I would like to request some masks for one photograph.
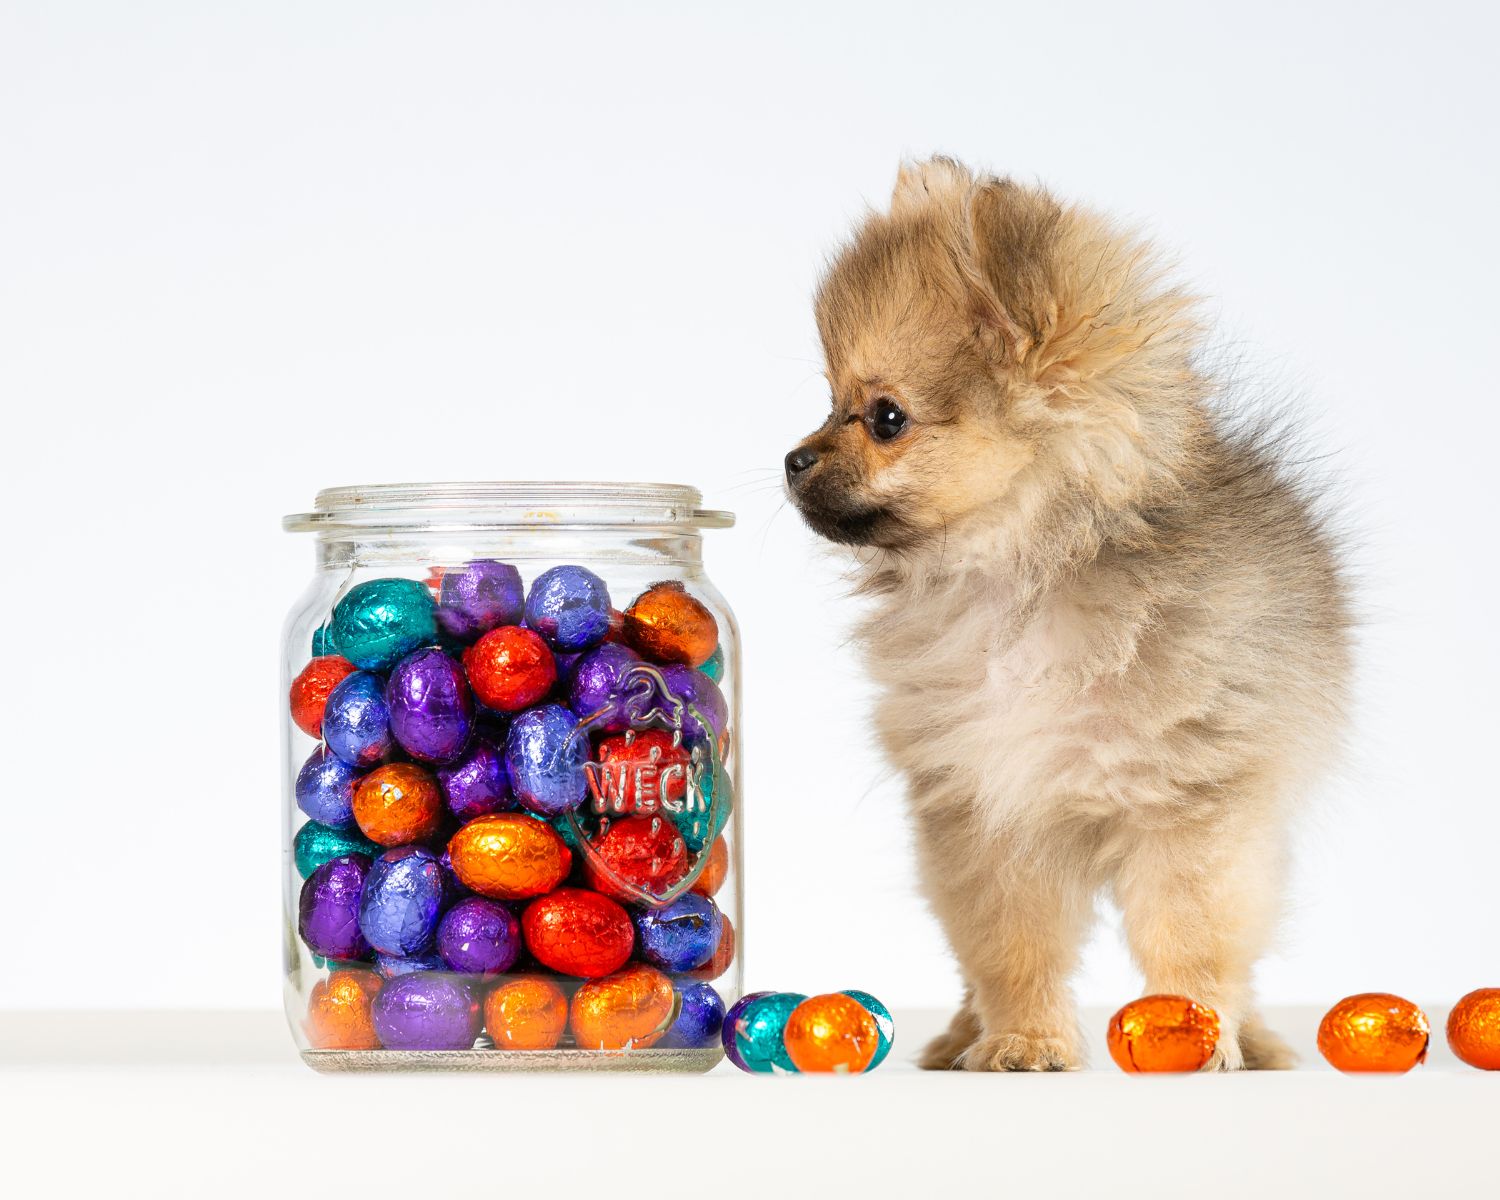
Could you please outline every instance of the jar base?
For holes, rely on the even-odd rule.
[[[703,1073],[711,1069],[725,1057],[719,1046],[696,1049],[652,1049],[616,1052],[569,1049],[534,1051],[462,1050],[458,1051],[302,1050],[302,1060],[319,1073],[398,1072],[578,1071]]]

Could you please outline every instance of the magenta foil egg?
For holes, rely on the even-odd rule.
[[[385,692],[392,734],[404,750],[414,758],[429,763],[447,763],[457,758],[468,744],[473,724],[474,703],[463,669],[456,660],[437,649],[422,649],[404,657],[392,670]]]

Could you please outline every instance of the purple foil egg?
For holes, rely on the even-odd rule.
[[[767,990],[745,994],[730,1007],[724,1016],[721,1028],[721,1042],[726,1055],[733,1064],[743,1071],[751,1072],[752,1068],[746,1062],[740,1054],[735,1043],[735,1038],[739,1021],[746,1011],[757,1001],[773,994]]]
[[[374,1001],[372,1015],[376,1034],[384,1048],[392,1050],[464,1050],[471,1049],[480,1029],[480,1014],[477,998],[463,981],[442,972],[421,971],[402,975],[386,983]]]
[[[437,855],[422,846],[407,846],[387,851],[374,860],[365,879],[359,914],[360,929],[366,940],[378,953],[400,955],[419,954],[430,946],[438,923],[446,888],[446,882]]]
[[[631,668],[640,664],[640,656],[628,647],[617,643],[605,643],[584,654],[574,667],[567,684],[569,708],[582,719],[593,718],[590,728],[596,732],[619,733],[630,727],[630,718],[625,708],[629,692],[626,677]]]
[[[571,711],[562,705],[547,704],[528,709],[515,718],[507,735],[505,765],[515,795],[524,807],[536,815],[553,816],[578,807],[588,793],[585,766],[590,754],[589,738],[575,735],[576,719]]]
[[[331,692],[325,706],[322,727],[323,740],[336,756],[352,766],[368,769],[380,763],[392,747],[389,713],[384,694],[384,682],[373,672],[360,671],[347,676]]]
[[[324,746],[318,746],[310,755],[298,773],[294,790],[296,802],[301,811],[318,823],[342,830],[350,828],[354,824],[353,809],[353,788],[361,772],[338,757]]]
[[[437,768],[435,773],[449,810],[461,823],[478,816],[516,807],[501,752],[485,742],[477,741],[471,745],[468,755],[455,764]]]
[[[658,1044],[658,1048],[701,1048],[709,1045],[720,1038],[725,1012],[724,1002],[710,983],[696,983],[680,989],[679,1015]]]
[[[440,627],[451,636],[466,641],[473,641],[485,632],[503,625],[515,625],[521,620],[524,607],[524,589],[519,571],[513,566],[493,560],[480,559],[443,572],[436,616]]]
[[[333,960],[346,961],[363,960],[370,956],[371,948],[360,930],[359,913],[365,880],[372,861],[363,854],[351,854],[332,859],[315,870],[303,884],[299,899],[299,932],[303,940],[314,953]]]
[[[375,956],[375,969],[382,978],[389,980],[411,973],[433,971],[447,971],[447,965],[439,954],[434,953],[408,956],[381,954]]]
[[[454,905],[444,916],[438,928],[437,949],[444,960],[454,971],[488,976],[508,971],[518,959],[522,945],[520,922],[512,911],[498,902],[480,897],[470,897]]]
[[[400,660],[392,670],[385,692],[392,734],[400,745],[414,758],[427,763],[446,763],[458,757],[468,743],[473,724],[474,705],[465,673],[457,661],[440,650],[428,648],[416,651]]]
[[[679,664],[670,664],[659,668],[668,694],[657,701],[669,713],[675,708],[674,701],[683,704],[682,729],[684,741],[715,740],[723,733],[727,723],[727,702],[717,685],[704,672]],[[695,709],[712,730],[711,738],[703,723],[693,714]]]
[[[609,632],[611,603],[607,587],[600,577],[583,567],[575,565],[560,565],[545,571],[534,580],[525,602],[526,625],[542,635],[556,652],[569,653],[580,651],[601,642]]]

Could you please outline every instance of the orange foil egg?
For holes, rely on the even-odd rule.
[[[718,836],[710,849],[707,861],[699,875],[691,887],[691,891],[711,897],[717,893],[722,886],[727,876],[729,859],[727,844],[723,836]]]
[[[539,977],[522,977],[495,988],[486,999],[484,1007],[485,1027],[499,1050],[547,1050],[556,1047],[567,1027],[568,1003],[563,991],[552,981]]]
[[[1454,1054],[1468,1065],[1485,1070],[1500,1070],[1500,988],[1481,988],[1464,996],[1451,1011],[1446,1028],[1448,1042]]]
[[[1124,1006],[1111,1019],[1107,1033],[1108,1050],[1115,1063],[1126,1073],[1177,1073],[1198,1071],[1208,1063],[1216,1047],[1219,1035],[1219,1020],[1215,1011],[1184,996],[1158,994],[1137,999]]]
[[[862,1072],[869,1066],[879,1046],[879,1028],[873,1015],[851,997],[839,993],[814,996],[801,1002],[790,1014],[782,1035],[787,1054],[800,1072],[854,1074]]]
[[[582,985],[574,995],[570,1009],[570,1021],[576,1043],[580,1048],[613,1050],[646,1048],[655,1044],[671,1024],[674,1016],[675,996],[671,982],[666,975],[644,964],[636,964],[609,976]]]
[[[658,662],[682,663],[694,667],[700,666],[709,659],[718,643],[718,626],[713,614],[677,581],[657,583],[640,595],[625,612],[623,633],[627,643],[645,657]]]
[[[363,833],[377,844],[388,847],[401,846],[431,838],[438,829],[443,808],[442,796],[437,781],[428,770],[411,763],[394,763],[377,768],[359,780],[354,789],[353,809],[356,822]]]
[[[452,868],[462,884],[485,897],[506,900],[529,898],[551,891],[569,875],[572,859],[569,849],[549,824],[526,815],[501,813],[480,816],[464,825],[453,836],[448,846]]]
[[[1317,1038],[1318,1049],[1325,1059],[1338,1070],[1349,1073],[1370,1072],[1404,1073],[1425,1060],[1430,1037],[1429,1022],[1421,1009],[1403,998],[1387,993],[1369,993],[1350,996],[1335,1004],[1320,1022]]]
[[[335,970],[328,978],[319,980],[311,990],[304,1029],[310,1046],[316,1049],[364,1050],[380,1049],[380,1043],[373,1025],[372,1004],[381,987],[381,979],[370,970]]]

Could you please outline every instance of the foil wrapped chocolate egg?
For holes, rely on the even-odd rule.
[[[641,894],[661,895],[684,878],[690,866],[687,848],[682,836],[671,821],[659,816],[629,816],[614,822],[591,844],[594,852],[585,862],[585,871],[592,884],[602,892],[627,900],[639,899]]]
[[[429,1051],[471,1049],[478,1034],[480,1024],[479,1005],[469,986],[460,979],[442,972],[416,972],[400,976],[385,983],[372,1007],[373,1024],[381,1045],[388,1050]]]
[[[845,990],[843,994],[854,999],[868,1011],[876,1022],[878,1033],[878,1043],[876,1051],[865,1071],[872,1071],[884,1061],[892,1048],[894,1036],[894,1019],[888,1008],[879,1000],[870,993],[853,989]]]
[[[640,956],[650,964],[670,972],[686,972],[704,965],[716,950],[723,926],[722,916],[712,899],[689,891],[661,908],[648,908],[638,911],[633,917]]]
[[[691,802],[683,805],[672,815],[672,819],[690,852],[696,854],[716,840],[726,827],[733,809],[733,790],[729,775],[722,772],[715,774],[709,770],[695,768],[696,792]]]
[[[713,987],[706,983],[696,983],[680,988],[677,1009],[678,1015],[658,1044],[659,1048],[675,1048],[682,1049],[701,1048],[714,1044],[719,1040],[725,1015],[725,1007],[721,998]]]
[[[393,746],[383,680],[371,672],[360,671],[346,677],[332,691],[325,706],[322,727],[323,740],[332,752],[351,766],[367,769],[381,762]]]
[[[1431,1031],[1426,1015],[1410,1001],[1388,993],[1367,993],[1346,997],[1331,1008],[1321,1021],[1317,1036],[1318,1050],[1332,1066],[1345,1073],[1404,1073],[1425,1061]]]
[[[879,1028],[873,1015],[857,1000],[842,992],[810,997],[797,1005],[788,1016],[782,1034],[785,1052],[797,1071],[807,1073],[859,1074],[865,1071],[872,1063],[879,1046]]]
[[[380,853],[381,848],[366,838],[355,828],[337,828],[310,820],[300,828],[294,838],[293,849],[294,860],[300,876],[305,879],[319,867],[334,858],[350,854],[361,854],[372,858]]]
[[[579,1048],[611,1050],[648,1048],[660,1040],[671,1023],[676,998],[670,979],[655,969],[643,964],[633,964],[616,973],[583,984],[574,995],[570,1008],[570,1025]]]
[[[578,888],[560,888],[530,903],[523,914],[522,925],[527,951],[541,964],[559,973],[584,978],[599,978],[617,970],[628,960],[634,946],[635,934],[629,915],[624,908],[604,895]]]
[[[631,721],[628,705],[632,695],[629,672],[641,662],[636,652],[624,645],[606,642],[582,654],[567,675],[568,707],[595,732],[618,733],[629,728]]]
[[[797,993],[774,992],[760,996],[735,1014],[732,1035],[728,1032],[724,1034],[726,1050],[732,1037],[734,1052],[731,1058],[737,1066],[752,1073],[795,1072],[799,1069],[788,1055],[783,1036],[789,1016],[808,997]],[[729,1017],[726,1016],[725,1031],[729,1030]]]
[[[1500,1070],[1500,988],[1480,988],[1463,996],[1450,1012],[1446,1026],[1447,1041],[1454,1054],[1467,1065],[1484,1070]]]
[[[358,919],[364,884],[372,860],[363,855],[351,854],[329,860],[311,873],[302,886],[299,899],[299,935],[313,953],[334,961],[356,961],[368,958],[372,952],[360,929]]]
[[[721,912],[722,928],[717,948],[711,958],[702,966],[688,973],[688,977],[702,981],[711,981],[721,978],[733,963],[736,951],[736,940],[734,927],[727,914]]]
[[[527,976],[506,982],[491,991],[484,1002],[484,1024],[498,1050],[549,1050],[556,1047],[566,1029],[568,1017],[568,999],[557,984],[543,977]]]
[[[373,861],[365,880],[359,914],[360,930],[377,953],[405,956],[421,953],[430,946],[437,928],[445,893],[445,880],[436,855],[425,847],[408,845],[385,852]]]
[[[475,896],[458,901],[442,918],[437,930],[437,950],[450,968],[461,973],[491,976],[510,970],[519,957],[522,945],[520,924],[514,913],[500,902]]]
[[[577,652],[602,642],[610,631],[611,602],[606,585],[600,577],[583,567],[569,564],[550,568],[536,577],[528,593],[525,606],[525,625],[541,634],[555,650],[565,653]]]
[[[519,571],[513,565],[481,558],[444,571],[441,577],[436,615],[439,627],[451,637],[468,642],[497,627],[518,624],[523,617],[524,589]]]
[[[355,585],[335,606],[331,620],[332,639],[338,653],[362,670],[385,671],[408,653],[434,641],[437,634],[433,594],[423,582],[401,578],[381,578]]]
[[[712,897],[719,891],[727,877],[729,865],[728,845],[723,836],[715,839],[702,870],[692,885],[690,890],[699,894]]]
[[[661,697],[662,707],[669,712],[680,709],[683,740],[690,746],[695,743],[711,741],[721,743],[727,727],[728,704],[717,684],[704,673],[679,664],[670,664],[660,669],[664,686]]]
[[[377,954],[374,961],[376,972],[384,979],[389,980],[402,975],[426,971],[447,971],[448,967],[442,956],[434,952],[414,955],[395,955]]]
[[[304,1031],[312,1049],[365,1050],[378,1049],[380,1044],[374,1028],[372,1012],[373,1002],[380,990],[382,981],[371,971],[360,969],[339,969],[315,983],[309,995]]]
[[[474,694],[484,706],[505,713],[514,713],[537,703],[548,695],[557,680],[557,664],[552,652],[543,638],[532,630],[516,626],[502,626],[486,633],[463,653],[463,665]]]
[[[458,762],[436,768],[435,774],[449,812],[462,823],[479,816],[515,807],[502,754],[490,744],[476,740]]]
[[[758,1001],[773,994],[768,991],[759,991],[746,994],[728,1008],[721,1025],[721,1043],[727,1058],[742,1071],[748,1072],[752,1070],[740,1055],[735,1040],[735,1032],[746,1012]]]
[[[523,899],[548,893],[565,879],[572,868],[572,855],[555,830],[547,823],[522,814],[497,813],[475,818],[457,831],[449,841],[448,851],[455,875],[464,886],[481,895],[502,900]]]
[[[587,795],[588,785],[585,767],[590,755],[589,739],[578,729],[574,715],[563,705],[549,704],[527,710],[514,719],[507,734],[504,758],[507,771],[515,796],[527,810],[543,815],[553,816],[578,807]]]
[[[347,829],[354,824],[353,807],[354,788],[361,771],[345,762],[322,745],[313,751],[299,771],[294,786],[294,797],[298,808],[314,822],[339,829]]]
[[[638,597],[625,612],[623,632],[626,642],[646,658],[659,663],[679,663],[696,668],[709,660],[718,644],[718,629],[716,619],[706,606],[676,581],[665,581],[654,585]]]
[[[675,810],[684,799],[693,765],[691,755],[676,734],[665,730],[631,731],[602,739],[598,749],[597,785],[605,812],[615,815],[656,813],[664,807]]]
[[[453,762],[468,745],[473,725],[473,701],[465,674],[458,662],[440,650],[429,648],[418,650],[400,660],[392,670],[384,691],[392,734],[399,745],[414,759],[435,764]]]
[[[1209,1062],[1217,1045],[1219,1034],[1219,1018],[1213,1010],[1184,996],[1159,994],[1134,1000],[1115,1013],[1107,1029],[1107,1047],[1114,1062],[1126,1073],[1177,1073],[1198,1071]]]
[[[402,846],[429,839],[437,832],[443,811],[442,796],[436,780],[428,770],[411,763],[392,763],[378,768],[359,779],[354,792],[354,817],[361,831],[374,842],[387,847]]]
[[[725,657],[722,647],[717,645],[707,661],[700,665],[698,669],[706,675],[717,684],[722,682],[725,666]]]
[[[294,679],[289,689],[289,706],[294,723],[305,733],[314,738],[320,737],[324,711],[329,696],[335,687],[357,669],[344,658],[334,655],[314,657]]]
[[[335,650],[330,626],[325,625],[313,631],[310,644],[310,653],[312,657],[324,657],[334,654]]]

